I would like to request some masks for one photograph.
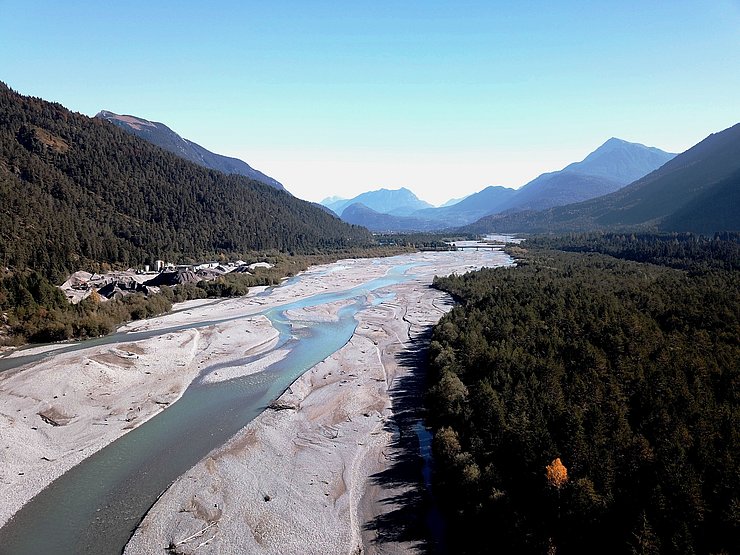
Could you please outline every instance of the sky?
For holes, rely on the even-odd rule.
[[[0,0],[0,79],[19,92],[57,102],[89,117],[104,109],[160,122],[214,152],[240,158],[284,184],[297,197],[317,201],[332,195],[349,198],[369,189],[406,187],[434,205],[478,191],[490,185],[521,186],[543,172],[557,170],[584,157],[612,136],[678,153],[740,120],[740,0],[676,1],[424,1],[164,1],[86,2],[82,1]]]

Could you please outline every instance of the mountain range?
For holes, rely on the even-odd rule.
[[[341,217],[346,208],[355,204],[361,204],[375,212],[397,216],[408,216],[419,210],[433,207],[432,205],[418,198],[413,192],[406,188],[392,189],[382,188],[378,190],[366,192],[350,199],[344,199],[333,197],[324,200],[320,203]]]
[[[440,225],[436,221],[384,213],[379,212],[361,203],[353,203],[344,209],[342,213],[342,221],[356,225],[360,225],[376,232],[398,232],[431,231],[438,229]]]
[[[659,149],[625,141],[617,138],[611,138],[587,156],[584,160],[570,164],[559,171],[542,174],[519,189],[509,201],[501,205],[497,212],[532,210],[539,210],[586,200],[614,192],[658,168],[673,158],[675,154],[665,152]]]
[[[375,244],[368,230],[347,224],[320,208],[287,193],[241,175],[229,175],[201,167],[125,131],[101,118],[90,118],[41,99],[20,95],[0,82],[0,238],[0,267],[34,268],[54,280],[85,265],[95,268],[102,263],[131,267],[161,259],[176,261],[194,260],[226,254],[247,254],[254,251],[314,252],[318,249],[338,249]]]
[[[508,231],[527,232],[552,232],[603,229],[653,229],[661,231],[688,231],[707,234],[719,231],[740,231],[740,127],[739,123],[726,130],[713,134],[683,153],[676,156],[656,170],[613,193],[583,202],[537,211],[492,215],[462,229],[472,232]]]
[[[102,118],[89,118],[40,99],[21,95],[0,82],[0,268],[35,268],[53,279],[84,265],[138,265],[155,259],[182,260],[268,250],[307,252],[374,244],[368,230],[348,224],[319,207],[245,176],[209,170],[145,141]],[[492,186],[449,207],[431,208],[407,190],[381,192],[386,201],[375,204],[381,208],[411,215],[384,214],[356,200],[342,210],[342,216],[375,229],[436,229],[451,221],[474,217],[474,210],[497,211],[459,229],[472,232],[502,232],[652,229],[706,233],[740,230],[740,124],[710,136],[678,156],[612,138],[580,162],[534,180],[520,191]],[[577,190],[585,184],[586,194],[593,194],[599,179],[617,184],[618,190],[596,198],[540,210],[505,208],[526,191],[540,191],[541,200],[557,178],[564,180],[561,189]],[[660,166],[629,184],[622,183],[653,166]],[[370,194],[360,200],[374,202]]]
[[[498,186],[488,187],[453,204],[441,207],[418,207],[422,202],[408,189],[389,191],[385,189],[365,193],[349,200],[327,199],[321,203],[332,209],[347,222],[367,227],[374,231],[421,231],[463,226],[491,214],[538,210],[569,204],[605,195],[618,190],[633,181],[660,167],[676,155],[655,148],[615,138],[611,138],[581,161],[572,163],[561,170],[543,174],[517,190]],[[381,217],[383,213],[394,218]],[[354,205],[363,204],[362,208]]]
[[[515,189],[498,186],[490,186],[466,197],[457,203],[448,206],[418,211],[413,214],[414,217],[431,219],[437,222],[437,228],[453,226],[475,221],[484,216],[499,211],[504,204],[518,193]]]
[[[214,153],[191,141],[183,138],[163,123],[155,122],[129,115],[120,115],[103,109],[94,117],[106,120],[124,130],[185,159],[207,168],[217,170],[227,174],[236,174],[245,176],[280,190],[284,190],[283,185],[276,180],[253,168],[242,160]]]

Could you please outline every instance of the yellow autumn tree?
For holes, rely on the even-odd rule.
[[[96,290],[92,290],[89,296],[90,299],[93,303],[98,304],[102,301],[101,296]]]
[[[560,458],[555,458],[550,464],[546,466],[546,478],[549,484],[559,490],[568,480],[567,468],[563,464]]]

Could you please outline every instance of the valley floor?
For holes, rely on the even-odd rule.
[[[416,541],[383,533],[381,516],[398,508],[391,498],[403,499],[403,485],[384,483],[380,476],[402,456],[394,446],[398,438],[393,416],[399,380],[412,370],[404,357],[415,336],[429,328],[449,307],[447,296],[429,287],[433,276],[506,262],[502,252],[422,253],[392,259],[344,261],[312,269],[263,297],[255,292],[246,297],[217,302],[194,301],[166,316],[127,325],[127,332],[154,332],[152,337],[52,355],[38,363],[0,374],[0,483],[0,523],[6,522],[21,506],[63,472],[176,401],[194,379],[221,380],[262,370],[269,361],[281,356],[280,349],[272,350],[279,336],[266,317],[255,315],[264,309],[326,291],[344,290],[382,275],[399,263],[416,263],[415,280],[388,288],[395,296],[358,312],[359,326],[347,345],[301,376],[275,403],[221,448],[217,449],[174,483],[149,512],[129,544],[126,553],[157,553],[173,543],[179,552],[321,553],[410,551]],[[303,321],[333,318],[342,303],[297,310],[292,316]],[[265,352],[266,359],[201,376],[201,369]]]
[[[389,548],[403,552],[413,549],[415,541],[386,542],[366,525],[378,517],[378,513],[395,509],[384,486],[368,488],[373,476],[379,476],[398,456],[392,446],[398,431],[393,424],[393,386],[410,369],[401,363],[399,356],[419,331],[429,327],[449,308],[446,296],[416,282],[393,287],[395,300],[360,312],[358,329],[346,346],[302,376],[279,398],[273,409],[264,412],[230,441],[177,480],[148,514],[126,550],[127,554],[152,553],[172,543],[183,553],[216,553],[233,552],[256,553],[387,553]],[[395,492],[395,496],[414,486],[410,484]]]

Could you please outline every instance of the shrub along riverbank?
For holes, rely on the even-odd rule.
[[[531,239],[517,269],[493,269],[435,280],[436,286],[454,295],[460,304],[436,325],[430,350],[432,374],[427,398],[431,423],[435,429],[436,483],[451,522],[449,543],[462,553],[547,553],[731,553],[740,543],[737,524],[740,519],[740,283],[737,235],[717,238],[592,236]]]

